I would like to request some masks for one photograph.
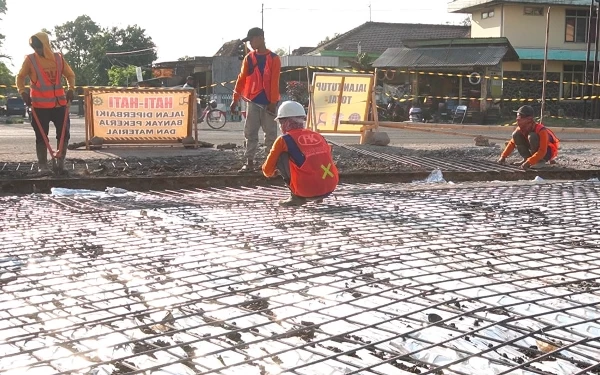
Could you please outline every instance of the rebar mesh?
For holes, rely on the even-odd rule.
[[[598,206],[600,183],[583,182],[442,189],[407,189],[398,185],[376,184],[345,186],[323,204],[292,208],[274,207],[285,191],[278,188],[249,188],[169,191],[106,197],[56,197],[44,195],[0,198],[0,290],[0,374],[372,374],[600,374],[600,309]]]

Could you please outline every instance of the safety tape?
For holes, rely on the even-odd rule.
[[[437,72],[429,72],[412,70],[392,69],[378,69],[376,71],[384,74],[384,76],[379,78],[394,78],[388,76],[388,73],[406,73],[423,75],[466,78],[472,77],[473,73],[459,73]],[[299,71],[307,69],[334,72],[358,73],[367,74],[374,74],[375,70],[360,70],[351,68],[325,67],[307,65],[309,66],[282,70],[281,73]],[[537,83],[544,83],[543,79],[520,78],[512,77],[504,77],[484,75],[477,73],[478,79],[483,79],[500,80],[520,82]],[[600,86],[600,83],[590,83],[571,81],[566,81],[546,80],[547,83],[562,84],[568,84],[584,86]],[[75,86],[78,88],[89,88],[104,87],[106,86]],[[17,85],[0,85],[0,88],[15,88]],[[215,84],[199,87],[199,89],[213,87],[222,83],[217,83]],[[136,89],[129,87],[112,87],[110,88],[127,89]],[[226,84],[231,82],[222,82]]]

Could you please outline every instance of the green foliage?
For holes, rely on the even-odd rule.
[[[329,42],[334,39],[340,35],[339,33],[334,33],[333,37],[329,38],[331,37],[328,36],[323,40],[318,43],[317,47],[321,46]]]
[[[108,83],[110,86],[125,87],[129,86],[133,82],[137,81],[136,74],[136,67],[131,65],[124,67],[112,66],[108,71]]]
[[[283,48],[278,48],[273,52],[280,56],[286,56],[288,52]]]
[[[0,14],[5,14],[7,10],[6,4],[6,0],[0,0]],[[3,40],[4,42],[5,37],[3,34],[0,34],[0,45],[1,47]],[[1,57],[7,57],[9,56],[1,55],[0,56]],[[0,16],[0,20],[2,19]]]
[[[9,86],[15,84],[15,77],[8,68],[3,62],[0,62],[0,85],[5,85]]]
[[[108,77],[112,67],[124,68],[132,66],[135,75],[135,66],[150,66],[157,58],[154,42],[151,37],[146,35],[145,30],[136,25],[130,25],[125,28],[102,28],[87,15],[82,15],[71,21],[54,27],[50,34],[54,37],[54,47],[61,51],[75,72],[77,85],[89,85],[104,86],[109,84],[113,78]],[[118,69],[113,71],[114,79],[121,79],[122,73]]]
[[[361,53],[356,56],[354,60],[347,60],[348,64],[354,69],[361,71],[370,71],[372,68],[372,64],[374,60],[373,58],[366,53]]]

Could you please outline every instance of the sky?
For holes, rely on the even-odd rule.
[[[182,0],[155,3],[145,0],[104,0],[100,1],[80,0],[7,0],[7,11],[0,21],[0,32],[6,36],[0,53],[11,56],[12,60],[3,60],[9,69],[16,73],[21,66],[24,56],[32,52],[27,42],[29,37],[44,28],[51,30],[55,26],[74,20],[81,15],[87,15],[101,27],[123,27],[136,24],[145,30],[157,46],[158,62],[175,60],[184,56],[213,56],[226,41],[244,38],[249,28],[264,26],[267,47],[273,50],[280,48],[290,51],[301,46],[316,46],[320,41],[337,33],[343,33],[368,21],[403,23],[445,23],[458,24],[467,15],[446,13],[448,0],[367,0],[361,1],[351,0],[230,0],[225,2],[200,0]]]

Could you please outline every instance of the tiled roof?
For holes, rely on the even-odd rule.
[[[241,41],[240,39],[236,39],[225,43],[222,46],[214,56],[237,56],[237,48]]]
[[[315,47],[300,47],[296,49],[295,48],[292,52],[292,55],[299,55],[297,56],[303,55],[315,49]]]
[[[324,44],[311,51],[310,54],[317,54],[324,50],[327,51],[337,50],[351,52],[358,52],[358,46],[360,41],[361,52],[372,53],[383,53],[387,48],[394,47],[400,47],[404,39],[425,39],[458,38],[470,37],[470,26],[465,26],[421,24],[387,23],[375,22],[367,22],[347,32],[336,37]]]

